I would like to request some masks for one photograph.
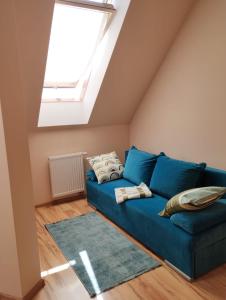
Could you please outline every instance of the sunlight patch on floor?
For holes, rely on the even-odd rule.
[[[81,251],[79,254],[83,262],[85,268],[92,284],[96,294],[100,294],[101,292],[100,288],[98,284],[97,279],[96,277],[90,261],[87,251],[83,250],[85,251]],[[96,299],[101,300],[103,299],[103,297],[99,295]]]
[[[52,274],[60,272],[65,270],[76,264],[76,261],[74,260],[69,261],[68,263],[61,265],[58,266],[45,271],[43,271],[41,272],[41,276],[42,278]]]

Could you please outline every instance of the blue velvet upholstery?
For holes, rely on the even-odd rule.
[[[94,170],[90,169],[86,172],[86,178],[91,181],[97,181],[97,178],[95,173]]]
[[[226,187],[226,171],[220,169],[210,168],[212,167],[207,167],[204,172],[201,184],[203,186],[221,186]]]
[[[179,193],[186,190],[197,187],[200,182],[201,175],[203,175],[204,168],[207,167],[205,163],[198,164],[190,162],[187,162],[170,158],[166,156],[160,156],[157,161],[153,174],[151,178],[150,187],[152,191],[169,199]]]
[[[150,181],[152,173],[156,163],[157,156],[153,154],[136,149],[130,149],[127,157],[123,174],[123,177],[137,185],[138,185],[142,182],[143,182],[148,185]]]
[[[213,204],[213,205],[204,209],[200,211],[192,212],[191,211],[187,212],[182,212],[173,214],[170,218],[171,222],[176,225],[180,227],[189,233],[194,234],[201,232],[216,225],[226,221],[226,199],[221,199],[217,201]]]
[[[124,229],[138,240],[162,257],[167,258],[179,268],[185,269],[187,273],[192,274],[189,266],[192,262],[191,247],[191,236],[178,227],[172,224],[168,218],[161,218],[158,214],[164,207],[167,200],[161,196],[155,195],[150,198],[129,200],[119,205],[116,202],[114,192],[115,187],[133,186],[133,184],[123,178],[115,181],[109,182],[99,185],[95,182],[87,181],[87,197],[90,204],[94,206],[110,219]],[[185,251],[177,251],[182,248],[185,242],[187,246]],[[185,261],[190,261],[187,265]],[[177,245],[180,248],[176,248]]]
[[[159,195],[154,193],[153,197],[149,198],[129,200],[119,205],[115,201],[114,188],[119,187],[133,186],[134,184],[124,179],[120,179],[114,181],[105,183],[101,185],[94,181],[87,180],[87,198],[89,203],[94,206],[110,219],[125,230],[134,237],[161,257],[168,260],[172,264],[191,278],[195,278],[226,262],[226,199],[219,200],[211,207],[199,212],[193,213],[179,213],[174,215],[174,222],[182,221],[175,226],[173,219],[165,218],[161,218],[158,214],[165,206],[167,199]],[[208,168],[204,178],[203,185],[226,185],[226,172]]]
[[[129,151],[132,149],[137,149],[137,147],[133,145],[129,148],[129,149],[125,151],[124,156],[124,160],[125,164],[128,156]]]

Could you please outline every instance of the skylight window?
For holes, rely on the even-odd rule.
[[[44,84],[38,120],[38,127],[77,125],[88,124],[105,76],[121,29],[129,7],[131,0],[97,0],[93,1],[83,0],[57,0],[54,5],[54,11],[52,23]]]
[[[69,1],[57,1],[55,5],[54,10],[49,46],[46,69],[42,97],[42,102],[79,102],[83,100],[92,70],[93,59],[98,48],[110,23],[111,17],[114,10],[113,6],[107,1],[79,1],[71,0]]]

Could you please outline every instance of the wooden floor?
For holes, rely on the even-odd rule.
[[[94,298],[98,300],[139,300],[143,299],[148,300],[153,300],[170,299],[177,300],[222,299],[226,299],[226,265],[220,267],[192,283],[187,281],[163,263],[163,266],[142,275],[136,278],[118,286]],[[94,210],[87,205],[86,200],[77,200],[72,202],[53,206],[48,206],[37,208],[36,210],[38,237],[40,256],[41,272],[47,271],[52,274],[44,274],[44,278],[46,283],[45,287],[40,291],[34,299],[37,300],[81,300],[90,299],[88,294],[72,269],[67,269],[66,260],[42,224],[50,223],[80,215]],[[153,254],[129,236],[126,236],[147,252],[154,256]]]

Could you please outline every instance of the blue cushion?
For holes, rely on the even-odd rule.
[[[226,186],[226,171],[224,170],[208,167],[205,170],[202,182],[202,186]]]
[[[131,149],[136,149],[137,151],[137,147],[133,145],[129,148],[129,149],[125,151],[124,158],[124,162],[126,162],[128,155],[128,154]]]
[[[148,185],[150,181],[153,170],[156,163],[157,156],[137,149],[130,149],[127,158],[125,165],[125,168],[123,173],[123,177],[137,185],[138,185],[142,182],[146,183]]]
[[[213,205],[200,211],[192,212],[182,212],[173,214],[170,219],[172,223],[178,226],[189,233],[194,234],[201,232],[218,224],[226,221],[226,199],[221,199],[217,201],[213,204]]]
[[[188,189],[197,187],[200,183],[200,179],[206,166],[205,163],[196,164],[196,163],[189,162],[173,159],[166,156],[160,156],[157,161],[150,183],[150,187],[152,191],[161,195],[169,199],[179,193]]]

